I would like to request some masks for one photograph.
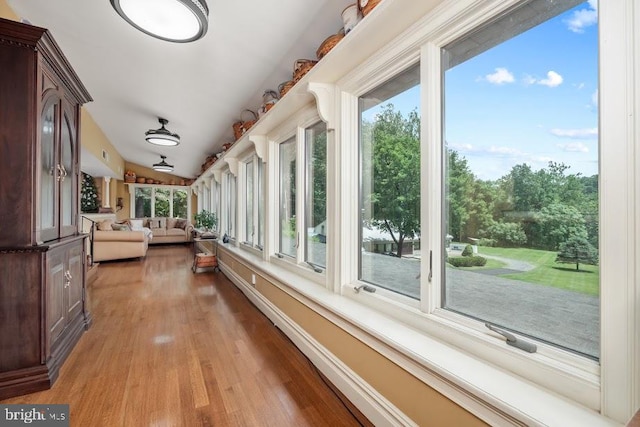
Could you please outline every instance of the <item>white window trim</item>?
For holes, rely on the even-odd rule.
[[[241,160],[241,166],[239,173],[241,176],[241,188],[245,189],[244,194],[248,194],[247,187],[247,165],[252,161],[253,177],[253,211],[252,216],[254,237],[252,241],[249,241],[246,228],[247,222],[246,218],[247,204],[247,198],[245,197],[238,201],[242,206],[242,210],[240,214],[242,221],[240,225],[242,231],[243,231],[240,244],[242,248],[253,250],[258,254],[262,254],[263,250],[259,248],[258,241],[259,229],[258,225],[259,219],[259,209],[260,211],[258,189],[260,182],[258,178],[259,172],[259,164],[262,164],[262,160],[255,152],[251,152]]]
[[[277,200],[276,207],[266,212],[265,223],[269,223],[274,232],[269,236],[274,239],[269,258],[271,262],[282,266],[307,278],[324,287],[327,287],[327,269],[322,269],[321,273],[316,272],[306,263],[304,255],[306,234],[304,215],[306,210],[305,169],[300,167],[305,164],[305,132],[307,128],[322,121],[314,105],[309,105],[273,131],[269,138],[271,164],[269,169],[273,171],[269,176],[273,179],[266,184],[270,187],[266,194],[274,194],[269,200]],[[283,254],[279,255],[280,227],[279,219],[280,179],[280,162],[279,145],[290,140],[295,137],[296,159],[296,218],[296,231],[298,238],[298,244],[295,258]]]
[[[640,180],[634,171],[640,163],[640,154],[634,150],[634,140],[640,140],[640,130],[633,119],[640,108],[636,88],[640,83],[637,71],[640,67],[640,44],[634,36],[634,28],[640,28],[640,11],[633,7],[633,0],[623,0],[615,3],[601,1],[600,16],[601,50],[600,56],[601,174],[607,177],[606,183],[601,182],[601,234],[618,236],[614,239],[601,239],[601,273],[602,291],[601,375],[597,364],[549,346],[541,345],[541,350],[535,355],[524,354],[488,337],[484,330],[474,328],[440,313],[436,306],[438,290],[428,289],[429,298],[423,304],[426,313],[422,313],[379,295],[354,294],[352,289],[357,283],[357,263],[343,261],[340,266],[344,295],[373,306],[382,313],[387,313],[423,330],[429,335],[470,351],[481,359],[489,360],[541,384],[548,389],[570,398],[620,422],[625,422],[639,405],[640,397],[640,309],[640,284],[636,270],[640,226],[638,216],[640,198],[636,195]],[[357,121],[357,97],[383,82],[415,60],[418,54],[422,55],[423,113],[422,139],[431,150],[423,155],[423,168],[439,168],[440,126],[440,47],[520,1],[466,0],[455,2],[445,2],[359,68],[343,79],[338,85],[352,94],[342,94],[342,126],[343,168],[357,171],[357,155],[353,153],[354,125]],[[350,186],[341,195],[342,211],[357,214],[341,220],[352,224],[358,217],[354,202],[357,198],[356,186],[345,180]],[[342,244],[353,254],[358,245],[357,233],[352,231],[349,239],[342,239]],[[428,186],[423,178],[423,192],[432,198],[438,196],[439,186]],[[433,251],[440,247],[439,237],[430,236],[425,232],[423,236]],[[441,225],[425,212],[422,221],[437,230]],[[427,266],[423,263],[421,276],[426,277]]]
[[[135,218],[135,193],[137,188],[151,188],[151,217],[155,217],[155,192],[157,188],[170,190],[170,214],[173,218],[173,192],[177,190],[185,191],[187,194],[187,219],[190,219],[192,211],[191,206],[191,188],[187,186],[164,185],[148,184],[127,183],[130,196],[130,200],[129,204],[130,208],[130,218]]]

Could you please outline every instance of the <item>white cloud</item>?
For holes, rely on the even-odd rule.
[[[551,87],[556,87],[563,83],[564,79],[560,74],[554,71],[547,71],[547,79],[538,79],[535,77],[528,74],[525,74],[521,82],[526,86],[537,84],[546,86]]]
[[[563,83],[563,78],[561,75],[554,71],[549,71],[547,74],[547,78],[545,79],[540,80],[536,83],[543,85],[550,87],[556,87]]]
[[[565,21],[568,26],[569,30],[576,33],[583,33],[586,28],[597,23],[598,17],[597,0],[589,0],[589,7],[585,9],[578,10],[573,13],[572,17]]]
[[[570,142],[572,143],[563,144],[559,144],[558,147],[562,148],[565,152],[575,152],[588,153],[590,148],[581,142]]]
[[[596,89],[592,95],[591,97],[591,101],[593,106],[598,107],[599,100],[599,96],[598,89]]]
[[[585,87],[585,83],[581,83],[577,84],[574,84],[574,88],[575,86],[577,90],[581,90]]]
[[[500,67],[496,68],[494,73],[486,75],[485,77],[487,81],[493,84],[500,85],[507,83],[512,83],[516,80],[513,75],[509,70],[505,68]]]
[[[572,129],[561,129],[555,128],[550,130],[550,133],[558,137],[575,139],[596,138],[598,137],[598,127],[594,128]]]

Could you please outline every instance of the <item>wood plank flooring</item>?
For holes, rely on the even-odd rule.
[[[59,379],[51,390],[6,400],[1,403],[70,403],[71,426],[357,426],[369,423],[357,420],[323,381],[308,361],[288,339],[270,323],[222,273],[206,272],[195,274],[191,271],[192,254],[189,246],[161,246],[150,248],[145,259],[119,262],[102,262],[91,288],[94,324],[84,335],[62,368]]]

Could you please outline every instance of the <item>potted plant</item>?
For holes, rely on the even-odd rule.
[[[198,213],[194,216],[196,228],[202,228],[206,231],[212,230],[217,223],[217,218],[215,213],[206,210],[202,210],[202,211]]]

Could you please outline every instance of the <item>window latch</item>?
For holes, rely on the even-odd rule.
[[[501,335],[506,338],[506,343],[511,346],[515,347],[530,353],[535,353],[537,350],[537,346],[532,343],[518,338],[512,334],[508,332],[498,328],[486,322],[485,325],[488,329]]]
[[[430,282],[432,281],[433,265],[432,255],[432,251],[429,251],[429,268],[428,281]]]
[[[315,264],[311,262],[307,261],[306,263],[312,268],[314,272],[319,273],[323,273],[323,269],[318,266]]]
[[[376,288],[368,285],[363,284],[361,285],[353,288],[356,293],[359,293],[361,289],[371,293],[375,293],[376,292]]]

